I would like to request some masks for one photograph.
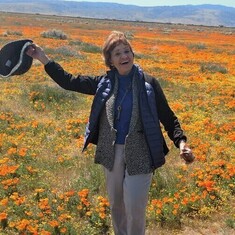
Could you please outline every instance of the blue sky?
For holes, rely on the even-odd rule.
[[[166,1],[154,0],[85,0],[83,1],[92,2],[112,2],[124,4],[128,4],[142,6],[164,6],[183,5],[191,4],[194,5],[206,4],[223,5],[228,6],[235,7],[235,0],[189,0],[191,1],[185,0],[170,0]],[[72,0],[75,1],[80,1],[78,0]]]

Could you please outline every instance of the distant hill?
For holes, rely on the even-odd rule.
[[[218,26],[235,27],[235,8],[218,5],[192,5],[170,6],[143,7],[132,5],[127,5],[114,3],[88,2],[81,2],[57,0],[0,0],[0,11],[27,13],[34,13],[54,15],[60,15],[91,18],[106,19],[113,19],[131,21],[141,21],[167,23],[175,23],[199,25],[212,26]]]

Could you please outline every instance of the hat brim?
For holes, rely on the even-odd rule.
[[[33,58],[29,56],[25,53],[28,47],[28,46],[32,44],[32,40],[26,39],[24,40],[20,40],[11,42],[7,44],[1,49],[0,54],[0,76],[4,78],[5,78],[16,75],[20,75],[26,73],[30,68],[32,64]]]

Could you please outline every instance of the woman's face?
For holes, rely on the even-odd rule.
[[[131,71],[133,64],[134,60],[134,56],[129,46],[122,43],[121,43],[118,45],[112,50],[111,55],[111,63],[118,71],[120,75],[126,75]]]

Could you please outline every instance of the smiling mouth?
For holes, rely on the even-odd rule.
[[[120,63],[123,65],[130,63],[128,62],[122,62],[124,63]]]

